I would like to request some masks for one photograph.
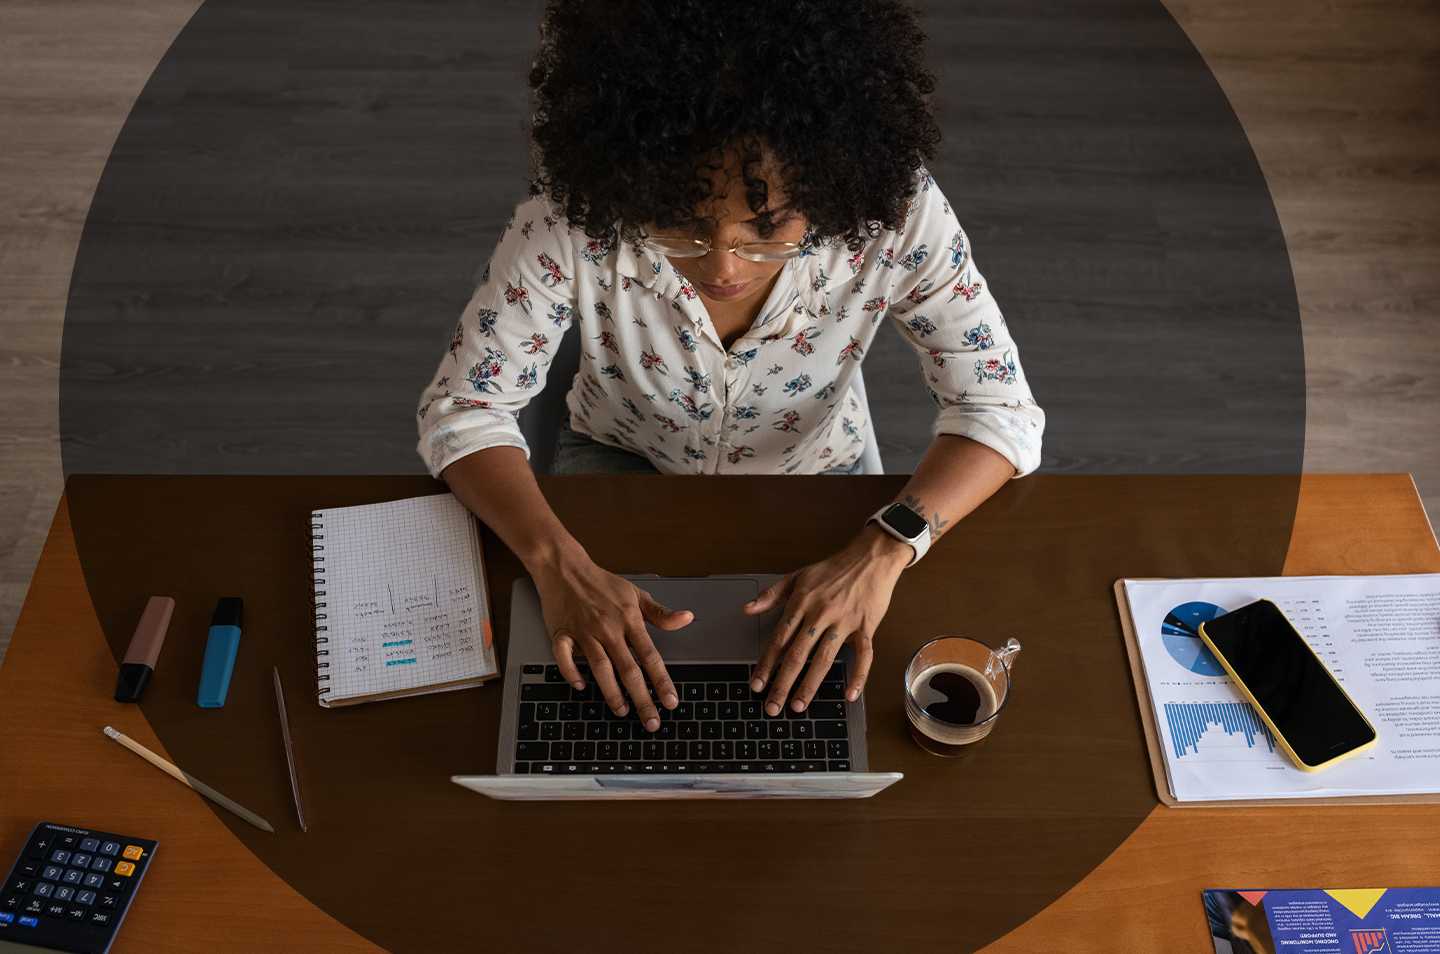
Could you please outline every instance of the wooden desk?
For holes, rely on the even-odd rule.
[[[871,801],[836,803],[515,804],[490,802],[447,783],[448,774],[493,767],[498,695],[492,688],[328,712],[310,704],[305,517],[310,508],[387,499],[441,489],[427,478],[72,478],[60,504],[0,678],[0,849],[9,861],[36,820],[73,822],[158,838],[162,846],[115,950],[533,950],[972,950],[1205,951],[1202,887],[1345,886],[1440,884],[1440,810],[1433,806],[1166,810],[1155,801],[1109,586],[1115,577],[1440,571],[1440,555],[1408,476],[1328,476],[1296,481],[1286,478],[1031,477],[1008,486],[903,577],[880,635],[870,686],[872,765],[906,772],[906,780]],[[596,559],[618,571],[674,574],[786,570],[834,548],[903,478],[551,478],[545,492]],[[921,754],[903,733],[899,676],[913,647],[941,631],[1023,639],[1014,701],[993,736],[954,763]],[[208,614],[219,594],[245,595],[247,632],[226,709],[199,711],[192,702]],[[149,594],[176,595],[177,617],[143,709],[112,702],[115,663]],[[248,829],[102,737],[109,722],[275,822],[275,836]],[[266,670],[275,662],[286,677],[313,827],[305,836],[294,825]],[[517,562],[488,534],[486,559],[502,639]]]

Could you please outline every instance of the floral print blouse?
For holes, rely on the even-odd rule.
[[[566,398],[573,429],[594,439],[644,456],[663,474],[811,474],[855,462],[871,428],[868,410],[849,389],[877,330],[885,320],[914,348],[925,387],[937,408],[933,432],[965,436],[996,450],[1023,476],[1039,466],[1045,415],[1032,396],[1007,324],[977,267],[968,238],[931,175],[921,169],[919,187],[900,229],[882,231],[853,254],[839,240],[815,245],[786,263],[752,326],[727,349],[722,343],[696,290],[663,256],[637,243],[596,241],[570,226],[543,195],[518,204],[419,404],[419,451],[433,477],[467,453],[502,444],[528,449],[517,422],[519,412],[546,384],[546,371],[562,337],[574,327],[581,338],[581,364]]]

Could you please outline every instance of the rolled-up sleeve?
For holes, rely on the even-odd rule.
[[[489,447],[507,445],[530,451],[518,425],[518,413],[544,386],[549,366],[563,336],[575,319],[573,242],[565,223],[542,195],[520,202],[500,238],[480,282],[456,323],[449,346],[428,386],[423,390],[417,411],[419,438],[417,449],[432,476],[439,478],[443,470],[459,458]]]
[[[970,241],[934,180],[924,175],[894,252],[899,277],[891,291],[888,315],[903,337],[917,353],[926,388],[938,409],[932,433],[961,435],[988,446],[1009,460],[1020,478],[1040,465],[1045,413],[1035,401],[1020,362],[1018,347],[975,261]]]

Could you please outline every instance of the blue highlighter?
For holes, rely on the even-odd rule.
[[[213,613],[203,663],[196,704],[204,708],[224,707],[241,638],[243,603],[240,597],[224,597],[219,600]]]

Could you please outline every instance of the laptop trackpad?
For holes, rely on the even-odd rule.
[[[670,609],[690,609],[694,614],[692,621],[681,629],[669,633],[647,623],[647,628],[658,650],[667,662],[690,660],[720,660],[753,661],[759,657],[762,626],[773,626],[778,610],[755,617],[744,615],[743,604],[757,596],[761,589],[757,580],[742,578],[672,578],[628,577],[639,587],[647,591],[660,603]]]

